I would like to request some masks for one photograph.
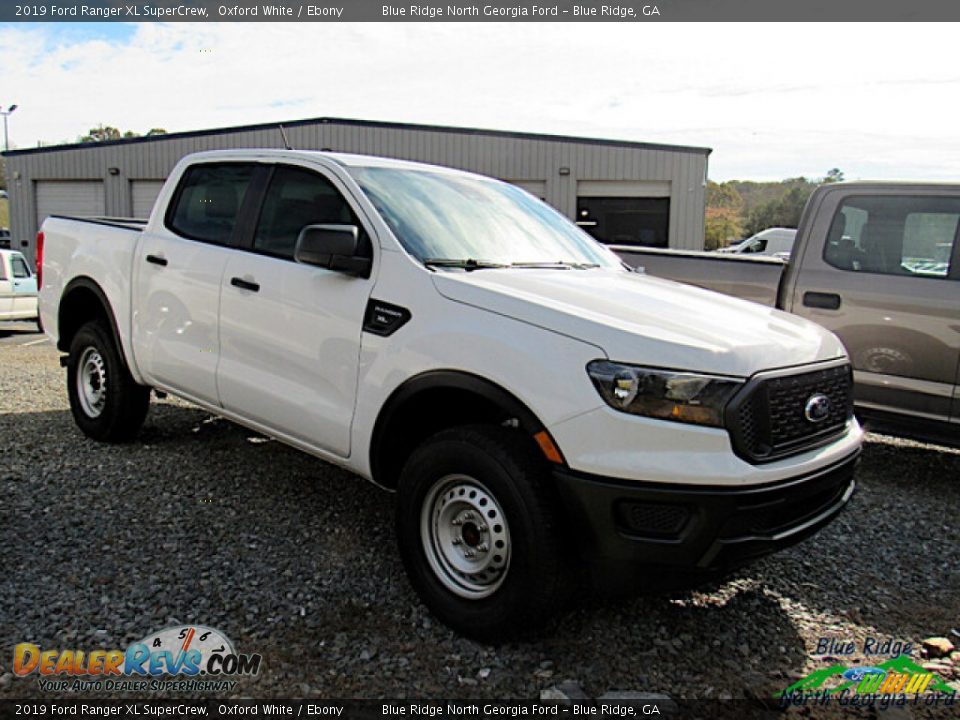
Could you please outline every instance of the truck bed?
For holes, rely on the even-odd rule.
[[[651,276],[662,277],[749,300],[776,308],[780,282],[787,264],[784,260],[772,257],[762,257],[617,245],[609,245],[610,249],[617,253],[628,265],[642,270]]]
[[[121,228],[129,230],[142,231],[145,227],[148,221],[147,219],[104,216],[79,216],[57,215],[51,215],[50,217],[66,220],[91,223]]]
[[[57,302],[69,282],[95,282],[114,315],[117,330],[123,340],[128,338],[130,327],[130,293],[135,252],[147,221],[139,219],[96,216],[73,217],[53,215],[45,220],[42,227],[44,238],[43,286],[41,290],[39,308],[42,321],[47,334],[58,343],[59,337]]]

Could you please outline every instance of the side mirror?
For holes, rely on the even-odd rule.
[[[368,277],[371,266],[371,258],[356,256],[359,243],[359,228],[353,225],[318,224],[305,226],[299,233],[293,258],[298,262],[358,276]]]

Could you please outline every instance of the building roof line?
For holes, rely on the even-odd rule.
[[[520,139],[583,144],[701,154],[707,156],[711,154],[712,148],[596,138],[448,126],[353,119],[320,117],[316,118],[225,127],[93,142],[83,142],[10,150],[0,154],[4,157],[10,157],[78,149],[90,149],[110,146],[127,145],[264,130],[315,125],[335,125],[387,129],[436,132],[513,139]],[[278,143],[282,140],[278,130]]]

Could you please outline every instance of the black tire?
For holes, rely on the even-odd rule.
[[[109,328],[101,321],[92,321],[79,328],[71,343],[67,368],[67,383],[70,406],[76,423],[85,435],[95,440],[109,442],[122,442],[132,440],[140,430],[149,408],[149,388],[136,383],[130,374],[120,354]],[[103,389],[102,398],[93,409],[90,400],[82,401],[78,380],[82,361],[86,358],[98,357],[103,370],[96,378],[105,377],[105,382],[95,384]]]
[[[399,479],[396,526],[400,553],[411,583],[427,607],[444,623],[463,634],[485,642],[535,634],[553,619],[565,604],[571,585],[565,550],[558,531],[559,508],[545,462],[530,439],[518,431],[499,427],[470,426],[443,431],[427,440],[410,456]],[[499,585],[486,597],[464,597],[450,588],[458,582],[453,573],[444,571],[440,552],[431,550],[429,538],[439,537],[440,514],[424,508],[437,508],[432,499],[445,504],[454,493],[451,476],[469,478],[489,492],[492,507],[499,506],[506,521],[509,557]],[[458,549],[465,549],[466,523],[451,532],[460,533]],[[491,520],[482,537],[493,539],[498,526]],[[446,487],[443,491],[433,492],[434,487]]]

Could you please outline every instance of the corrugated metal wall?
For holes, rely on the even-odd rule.
[[[544,182],[545,200],[572,219],[576,210],[577,185],[581,180],[654,181],[670,183],[669,245],[674,248],[703,249],[705,182],[708,149],[602,142],[564,138],[553,139],[515,134],[321,119],[284,125],[291,145],[299,149],[327,149],[400,158],[464,169],[509,180]],[[276,125],[163,136],[147,141],[14,152],[6,158],[13,239],[30,241],[29,256],[37,228],[36,184],[45,180],[103,180],[107,215],[130,216],[133,212],[134,182],[164,179],[179,159],[191,152],[209,149],[283,147],[282,138]]]

